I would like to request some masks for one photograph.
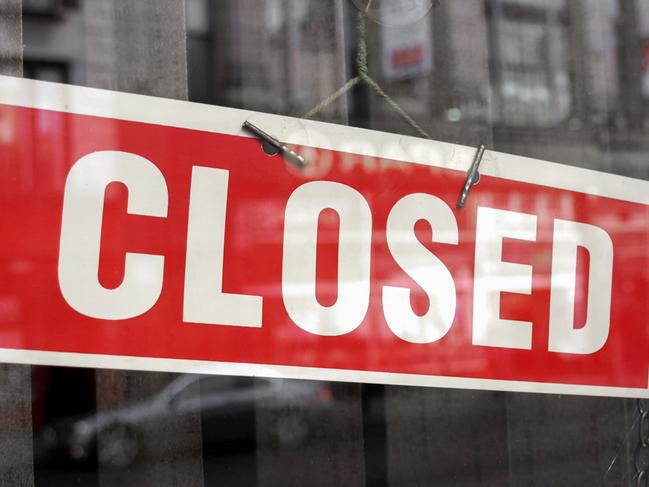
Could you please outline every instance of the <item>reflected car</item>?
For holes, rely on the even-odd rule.
[[[209,376],[183,375],[173,381],[157,394],[145,400],[115,409],[86,415],[61,418],[47,424],[35,433],[34,442],[35,461],[42,463],[85,463],[95,455],[100,465],[113,469],[124,469],[133,464],[143,448],[141,440],[143,431],[155,431],[165,420],[199,414],[202,422],[202,443],[234,450],[250,446],[255,439],[249,428],[257,408],[280,413],[271,415],[276,421],[271,425],[277,444],[286,448],[298,447],[305,439],[310,431],[308,412],[333,406],[333,397],[328,384],[314,381],[291,380],[275,378],[255,378],[228,376]],[[179,437],[178,448],[184,448]]]

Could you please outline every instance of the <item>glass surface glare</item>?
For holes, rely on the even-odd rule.
[[[586,174],[580,183],[590,191],[566,191],[484,175],[459,213],[454,208],[465,175],[453,168],[460,149],[400,138],[341,140],[329,131],[308,130],[299,120],[289,127],[264,124],[259,112],[249,119],[273,135],[310,142],[293,148],[310,162],[303,171],[267,155],[255,139],[229,144],[236,137],[153,124],[109,124],[99,117],[0,106],[0,162],[0,218],[0,337],[13,348],[74,350],[85,339],[97,354],[134,355],[138,342],[180,357],[190,349],[206,361],[247,353],[259,363],[275,364],[288,355],[301,365],[426,374],[646,388],[648,259],[649,213],[644,205],[593,195],[600,180]],[[429,134],[433,140],[524,156],[645,180],[649,178],[649,5],[641,0],[243,0],[160,2],[151,0],[0,0],[0,74],[163,97],[296,117],[312,112],[316,120],[406,135]],[[2,364],[0,368],[0,484],[29,486],[186,485],[512,486],[636,485],[643,422],[635,399],[307,380]],[[161,180],[142,163],[142,186],[113,153],[104,164],[73,174],[78,212],[63,217],[63,192],[74,164],[85,156],[109,150],[132,154],[161,171]],[[200,255],[203,240],[226,256],[221,264],[186,266],[187,255]],[[229,293],[231,315],[204,305],[200,293]],[[59,283],[61,267],[81,259],[87,265],[61,282],[54,300],[44,282]],[[99,307],[95,291],[122,289],[123,298]],[[78,313],[95,318],[103,339],[78,326]],[[161,194],[155,208],[131,203],[141,191]],[[112,251],[82,254],[78,242],[92,240]],[[166,333],[158,325],[172,318],[184,330]],[[224,212],[224,237],[212,217],[221,204]],[[238,326],[254,338],[239,341],[229,330]],[[194,296],[194,303],[169,300],[169,294]],[[438,160],[436,167],[398,162]],[[190,329],[191,344],[178,339]],[[164,255],[164,262],[138,258]]]

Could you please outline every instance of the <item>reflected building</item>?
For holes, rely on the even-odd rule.
[[[435,0],[422,17],[397,7],[370,17],[365,24],[369,74],[397,104],[417,121],[433,139],[469,145],[484,143],[492,149],[644,179],[648,179],[649,105],[647,42],[649,35],[649,1],[630,0]],[[361,459],[367,466],[367,486],[376,476],[390,478],[389,485],[402,485],[402,479],[442,478],[450,483],[462,475],[498,486],[509,473],[496,467],[507,463],[491,445],[511,442],[512,478],[533,478],[535,464],[539,468],[566,468],[552,456],[565,425],[575,429],[569,437],[585,450],[593,433],[617,448],[620,422],[589,420],[583,411],[597,418],[623,417],[622,403],[587,401],[586,397],[563,403],[554,397],[397,387],[343,385],[331,386],[337,409],[334,418],[364,408],[358,436],[369,441]],[[357,26],[358,0],[185,0],[185,19],[189,100],[300,117],[359,74],[357,59],[360,33]],[[30,78],[117,90],[130,56],[138,56],[138,42],[148,42],[146,32],[157,29],[155,18],[144,19],[143,32],[124,32],[122,3],[99,0],[23,0],[24,75]],[[34,428],[46,425],[56,417],[97,410],[95,391],[104,391],[109,409],[117,409],[129,392],[114,375],[86,371],[71,373],[53,368],[33,368]],[[409,135],[417,135],[383,98],[361,83],[321,109],[314,119]],[[276,465],[283,422],[297,414],[281,414],[258,398],[248,401],[245,434],[257,442],[258,453],[241,466],[240,472],[269,471]],[[305,469],[311,477],[312,459],[328,458],[330,445],[315,435],[312,440],[289,438],[283,464],[292,464],[302,448],[309,454]],[[611,462],[603,448],[594,455],[584,455],[573,462],[580,474],[592,471],[591,458],[606,467]],[[378,176],[382,161],[366,161],[359,157],[347,162],[366,177]],[[160,57],[147,62],[169,62],[169,69],[184,69],[184,60]],[[203,444],[205,457],[224,458],[219,447]],[[282,213],[261,200],[258,215]],[[317,401],[330,401],[328,387],[313,393]],[[622,219],[619,224],[632,233],[638,226]],[[14,56],[0,41],[0,57]],[[242,229],[262,228],[240,218]],[[261,389],[250,378],[243,389]],[[157,423],[146,431],[157,441]],[[494,470],[474,474],[485,463]],[[463,273],[470,288],[472,268]],[[523,203],[512,201],[505,206],[517,209]],[[578,206],[570,200],[558,202],[571,208]],[[408,452],[410,462],[402,462],[401,451]],[[434,469],[441,464],[447,468],[441,474]],[[537,198],[539,208],[550,203]],[[159,397],[162,385],[150,397]],[[160,89],[159,96],[174,96]],[[299,432],[293,421],[288,429]],[[467,468],[467,457],[476,464]],[[558,418],[552,426],[547,417]],[[337,449],[350,446],[336,442]]]
[[[367,19],[368,68],[372,78],[435,139],[472,145],[485,141],[488,148],[636,177],[647,177],[645,156],[649,92],[643,90],[645,41],[649,36],[649,6],[634,0],[571,1],[563,0],[459,0],[433,2],[425,16],[413,19],[406,8],[395,8]],[[186,1],[187,53],[190,100],[295,116],[301,116],[358,74],[356,62],[358,35],[356,26],[357,6],[350,0],[225,0],[218,2],[191,0]],[[115,5],[97,0],[55,1],[24,1],[24,70],[28,77],[117,90],[115,58],[121,55]],[[315,118],[392,132],[416,135],[382,98],[361,84],[322,109]]]
[[[647,98],[642,96],[643,62],[642,40],[649,36],[649,9],[641,1],[611,0],[596,2],[556,0],[459,0],[452,2],[433,2],[429,14],[406,25],[409,45],[399,46],[405,32],[398,15],[407,19],[407,13],[393,9],[390,17],[367,20],[369,74],[435,139],[473,145],[483,140],[494,149],[636,177],[647,177],[643,154],[646,149]],[[355,62],[358,35],[355,24],[356,6],[350,1],[260,1],[222,2],[217,6],[196,0],[188,3],[188,9],[201,5],[211,12],[212,24],[188,30],[191,47],[192,39],[202,39],[203,49],[189,50],[191,94],[199,101],[300,116],[357,74]],[[387,103],[362,85],[326,108],[317,116],[324,120],[414,135]],[[211,71],[211,76],[191,77],[200,66]]]

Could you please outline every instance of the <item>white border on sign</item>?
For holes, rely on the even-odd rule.
[[[176,100],[4,76],[0,76],[0,104],[72,113],[240,136],[252,137],[241,129],[244,121],[249,120],[263,128],[272,127],[273,136],[286,143],[389,159],[463,171],[468,170],[477,148],[413,137],[284,116]],[[597,171],[487,150],[480,165],[481,174],[511,180],[649,205],[649,181],[645,181]]]
[[[8,349],[0,349],[0,362],[23,364],[149,371],[200,374],[278,378],[395,385],[516,392],[636,398],[649,398],[649,389],[533,382],[411,374],[311,367],[192,360],[61,352]]]
[[[241,128],[244,121],[249,120],[263,127],[272,127],[273,135],[286,143],[312,147],[421,164],[465,172],[471,164],[476,149],[472,147],[302,119],[175,100],[4,76],[0,76],[0,104],[94,116],[240,136],[251,137]],[[0,349],[0,361],[9,363],[209,374],[371,383],[482,390],[640,398],[649,398],[649,379],[647,388],[631,388],[514,381],[291,366],[236,363],[12,349]],[[649,205],[649,182],[606,173],[493,151],[486,151],[479,171],[483,174],[510,180]]]

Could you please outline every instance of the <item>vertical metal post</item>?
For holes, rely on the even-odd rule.
[[[172,0],[117,0],[112,2],[114,33],[114,73],[112,83],[117,90],[186,100],[188,91],[186,53],[185,1]],[[138,458],[128,471],[113,471],[101,462],[103,453],[110,447],[110,433],[102,432],[98,436],[99,482],[102,486],[116,485],[126,486],[153,485],[160,487],[181,485],[188,487],[203,485],[201,421],[199,412],[177,416],[170,412],[167,416],[155,420],[138,432]],[[127,371],[98,371],[96,375],[98,413],[153,397],[179,376],[174,374]]]
[[[2,426],[2,434],[0,434],[0,486],[11,486],[15,485],[28,486],[34,485],[33,452],[32,431],[31,366],[25,365],[0,364],[0,419]],[[0,0],[0,75],[22,76],[22,0]]]

